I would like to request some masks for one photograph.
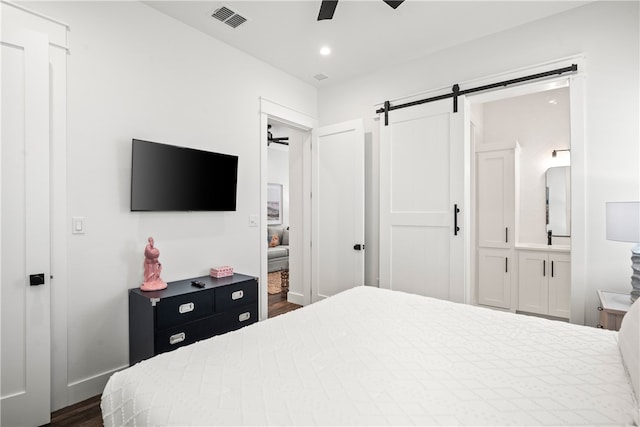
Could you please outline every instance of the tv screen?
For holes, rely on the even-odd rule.
[[[237,172],[238,156],[229,155],[133,139],[132,144],[131,211],[236,211]]]

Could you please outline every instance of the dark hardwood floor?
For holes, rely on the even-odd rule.
[[[286,298],[282,297],[280,293],[272,295],[269,295],[268,306],[268,319],[297,309],[303,306],[301,306],[287,301]]]
[[[51,423],[45,426],[66,427],[71,427],[75,426],[82,427],[103,427],[100,405],[101,396],[98,395],[68,407],[59,410],[51,414]]]
[[[59,410],[55,412],[51,415],[51,423],[45,426],[60,427],[103,427],[100,405],[101,396],[98,395],[76,404]],[[302,306],[289,302],[279,294],[269,295],[268,308],[268,318],[277,316],[299,308]]]

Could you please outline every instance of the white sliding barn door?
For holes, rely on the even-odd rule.
[[[1,390],[1,425],[6,426],[35,426],[48,423],[50,418],[50,357],[50,263],[49,124],[49,44],[47,35],[18,29],[3,20],[1,42],[2,143],[0,152],[1,166],[1,233],[2,237],[1,260],[1,359],[2,367]],[[41,280],[29,277],[33,275],[41,275]],[[32,281],[43,284],[31,286]]]
[[[362,119],[314,129],[312,139],[312,297],[314,302],[353,287],[364,285],[364,137]]]
[[[460,302],[465,300],[465,279],[464,236],[468,232],[463,225],[463,219],[467,214],[464,204],[464,110],[457,113],[452,113],[452,100],[444,100],[401,109],[390,112],[388,127],[381,119],[380,159],[380,287]],[[455,219],[454,205],[460,210]],[[454,225],[455,220],[460,230],[456,231]],[[466,104],[461,96],[461,106]]]

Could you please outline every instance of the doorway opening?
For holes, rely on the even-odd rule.
[[[471,302],[514,312],[523,312],[584,323],[584,290],[579,286],[584,252],[576,243],[584,238],[584,223],[578,214],[584,202],[579,189],[583,186],[584,159],[583,154],[583,75],[491,92],[467,98],[470,114],[469,127],[471,154],[471,223],[474,229],[471,238]],[[536,270],[539,261],[541,272],[552,260],[557,272],[564,272],[566,280],[560,285],[554,284],[552,292],[528,292],[530,286],[526,284],[527,268]],[[482,191],[486,194],[510,193],[510,200],[502,205],[512,207],[499,210],[506,216],[488,215],[487,206],[482,204]],[[550,203],[550,172],[562,171],[564,206],[560,211]],[[503,165],[506,172],[499,176],[489,165]],[[505,201],[492,200],[490,210]],[[556,222],[558,215],[562,216],[562,221]],[[503,183],[503,187],[490,189]]]
[[[268,100],[261,97],[260,104],[260,203],[260,271],[259,306],[260,320],[265,320],[269,317],[268,270],[267,254],[268,246],[267,238],[269,234],[267,216],[269,172],[268,163],[269,152],[268,133],[271,130],[273,137],[288,137],[290,162],[296,162],[295,171],[289,170],[289,208],[288,212],[289,244],[289,286],[286,301],[299,305],[307,305],[310,301],[310,292],[305,285],[310,283],[311,267],[310,237],[311,231],[310,206],[310,179],[311,162],[310,158],[312,129],[316,126],[316,121],[311,117]],[[292,195],[292,189],[297,195]],[[272,127],[278,126],[279,130]],[[268,128],[271,123],[272,129]]]
[[[267,211],[265,220],[267,225],[267,273],[268,318],[273,317],[301,307],[301,305],[289,301],[288,296],[292,277],[294,290],[298,289],[297,282],[301,276],[300,254],[302,247],[303,214],[302,210],[303,152],[305,132],[270,118],[267,122],[268,133],[267,142]]]

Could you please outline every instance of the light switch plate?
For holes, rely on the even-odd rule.
[[[72,217],[72,234],[84,234],[85,232],[85,218],[83,217]]]

